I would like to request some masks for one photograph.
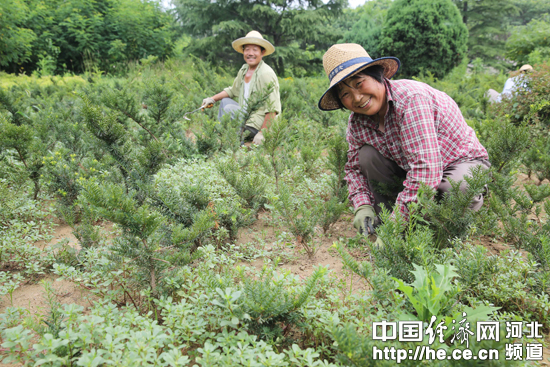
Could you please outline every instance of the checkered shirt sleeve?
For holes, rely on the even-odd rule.
[[[404,156],[410,168],[407,173],[406,179],[404,183],[404,189],[398,196],[396,201],[402,214],[408,217],[407,204],[416,200],[418,190],[421,182],[435,189],[439,186],[443,173],[442,157],[434,122],[434,115],[429,101],[425,96],[419,95],[414,95],[407,101],[404,111],[401,128],[401,139]]]

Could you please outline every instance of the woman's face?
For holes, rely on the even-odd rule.
[[[338,89],[338,95],[342,103],[347,109],[356,113],[372,116],[379,114],[383,117],[386,112],[386,94],[385,85],[380,83],[372,77],[363,75],[357,75],[346,79],[339,84]]]

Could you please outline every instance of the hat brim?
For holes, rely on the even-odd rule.
[[[338,73],[332,80],[329,87],[320,99],[318,105],[319,109],[326,111],[333,111],[342,107],[334,97],[331,91],[337,84],[349,77],[354,75],[371,66],[380,65],[384,67],[384,77],[389,79],[400,69],[400,62],[398,58],[394,57],[382,57],[366,63],[351,66]]]
[[[264,56],[270,55],[270,54],[274,53],[275,49],[273,45],[268,41],[264,39],[261,39],[257,37],[243,37],[233,41],[232,45],[235,50],[243,55],[243,46],[247,44],[251,44],[261,46],[266,50]]]

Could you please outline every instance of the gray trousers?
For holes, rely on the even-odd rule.
[[[223,98],[220,103],[218,114],[218,120],[222,121],[221,120],[223,115],[230,114],[232,119],[234,119],[236,115],[238,116],[241,110],[240,106],[237,102],[230,98]],[[251,126],[245,125],[244,130],[245,130],[244,134],[245,140],[253,140],[258,131],[257,129]],[[238,133],[240,136],[240,131]]]
[[[485,94],[491,104],[492,103],[500,102],[501,96],[500,98],[500,93],[493,89],[489,89]]]
[[[396,162],[384,157],[373,147],[369,145],[364,145],[359,151],[358,156],[362,174],[367,178],[370,191],[372,192],[375,200],[374,208],[377,214],[381,211],[380,204],[383,203],[387,209],[392,208],[395,203],[395,199],[399,193],[403,190],[403,182],[406,178],[406,171],[400,167]],[[467,183],[463,180],[465,176],[471,177],[470,169],[474,167],[480,166],[487,170],[491,166],[487,160],[481,159],[477,159],[449,166],[443,172],[443,178],[437,190],[437,197],[441,198],[443,194],[450,191],[452,186],[449,181],[449,178],[456,182],[462,180],[460,187],[461,191],[465,191],[467,187]],[[483,203],[483,194],[479,194],[473,200],[469,208],[475,211],[480,209]]]

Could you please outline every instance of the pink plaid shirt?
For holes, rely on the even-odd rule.
[[[416,201],[417,193],[421,181],[436,190],[442,179],[443,171],[451,165],[474,159],[488,159],[488,154],[477,138],[472,128],[467,125],[457,104],[446,94],[423,83],[411,80],[385,80],[388,109],[384,119],[384,132],[380,131],[376,122],[366,115],[352,113],[348,121],[347,140],[349,144],[348,159],[345,168],[345,178],[348,183],[349,197],[355,208],[365,204],[373,205],[374,197],[367,185],[367,180],[361,173],[358,157],[358,151],[365,144],[371,145],[385,157],[394,161],[407,172],[406,179],[403,183],[405,189],[397,196],[397,203],[404,216],[408,218],[407,204]]]

